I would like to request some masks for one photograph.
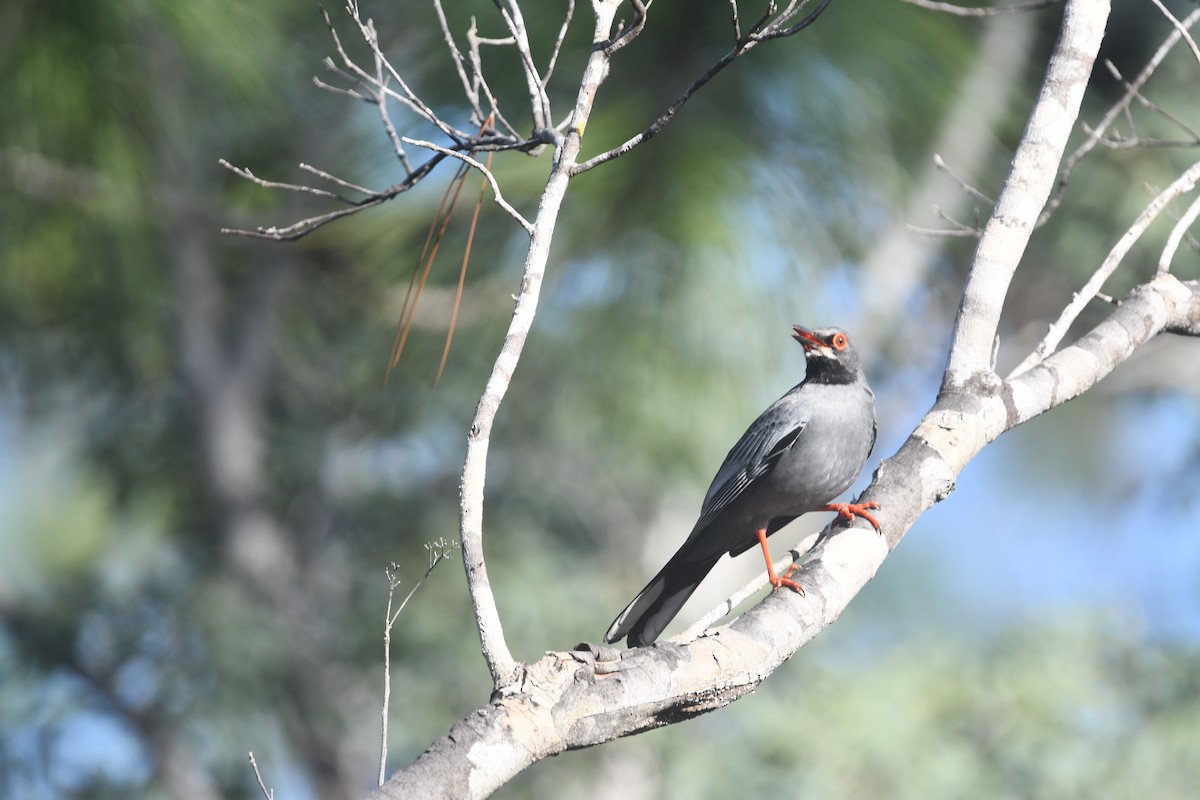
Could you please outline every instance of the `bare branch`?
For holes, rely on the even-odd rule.
[[[1170,144],[1185,145],[1191,145],[1200,144],[1200,133],[1176,116],[1146,98],[1136,87],[1125,81],[1120,72],[1112,62],[1106,59],[1104,63],[1109,72],[1118,80],[1122,82],[1127,91],[1133,91],[1133,99],[1137,100],[1142,106],[1169,121],[1192,137],[1190,141],[1173,142]],[[1138,142],[1157,143],[1152,140],[1137,139]],[[1132,131],[1134,129],[1132,120],[1128,119]],[[1129,118],[1128,109],[1124,113]]]
[[[666,111],[647,128],[617,147],[593,157],[577,165],[571,176],[580,174],[627,153],[637,146],[654,137],[666,127],[691,96],[731,63],[755,44],[753,40],[743,39],[706,72],[695,80]]]
[[[1044,225],[1062,203],[1071,173],[1080,161],[1090,153],[1099,142],[1104,133],[1118,117],[1128,113],[1128,107],[1140,89],[1153,74],[1164,59],[1182,38],[1179,29],[1174,29],[1165,39],[1127,89],[1121,100],[1112,106],[1082,144],[1063,161],[1055,192],[1046,205],[1037,223],[1038,227]],[[1200,17],[1200,8],[1187,16],[1181,24],[1185,29],[1191,27]]]
[[[771,21],[774,5],[759,19],[745,36],[740,36],[731,49],[684,91],[668,109],[647,128],[616,147],[578,164],[572,172],[572,177],[623,155],[657,135],[669,124],[676,114],[697,91],[728,66],[753,48],[759,42],[790,35],[810,25],[823,11],[831,0],[822,0],[821,4],[800,23],[784,30],[777,27],[792,16],[805,4],[794,2]]]
[[[267,181],[256,176],[248,170],[235,167],[222,158],[219,163],[236,174],[266,188],[312,194],[336,199],[350,206],[304,219],[285,227],[260,227],[253,231],[238,229],[222,228],[220,233],[281,241],[299,239],[320,227],[333,221],[381,204],[409,190],[430,173],[447,156],[439,151],[418,167],[403,181],[383,191],[374,193],[359,201],[353,201],[330,192],[299,185]]]
[[[298,167],[302,170],[307,171],[323,179],[327,180],[343,187],[360,193],[368,196],[376,194],[374,191],[349,182],[328,173],[305,163],[301,162]]]
[[[1188,44],[1191,51],[1199,66],[1200,64],[1200,49],[1184,25],[1170,12],[1160,0],[1152,0],[1161,13],[1172,25]]]
[[[953,170],[949,168],[940,155],[934,153],[933,160],[937,169],[945,174],[957,183],[966,193],[990,206],[995,206],[995,201],[974,187],[970,185],[957,175]]]
[[[1108,0],[1067,0],[1059,39],[1055,46],[1040,93],[1012,161],[1012,167],[976,249],[955,323],[953,341],[943,380],[943,392],[990,372],[991,354],[1003,303],[1013,276],[1053,186],[1054,177],[1075,122],[1098,49],[1102,41],[1109,10]]]
[[[589,55],[571,115],[572,124],[558,141],[552,167],[533,226],[521,282],[510,324],[476,409],[469,432],[460,485],[460,530],[464,568],[485,661],[497,692],[509,686],[517,679],[521,665],[514,659],[507,644],[483,554],[483,512],[488,453],[492,428],[517,366],[536,312],[557,220],[573,168],[580,152],[582,135],[597,93],[608,72],[608,55],[603,48],[595,48]],[[606,41],[611,34],[616,4],[594,2],[596,21],[593,41]]]
[[[934,0],[901,0],[902,2],[925,9],[965,17],[982,17],[1033,11],[1062,2],[1062,0],[1032,0],[1007,6],[966,7]]]
[[[480,125],[485,117],[479,105],[478,92],[474,89],[463,65],[465,58],[455,42],[444,11],[441,0],[434,0],[433,4],[438,18],[444,41],[451,55],[451,59],[458,75],[465,95],[469,102],[476,117],[475,121]]]
[[[326,198],[335,199],[348,204],[355,202],[334,192],[307,186],[266,180],[257,176],[249,169],[235,166],[221,157],[217,163],[235,174],[264,188],[281,190],[314,195]],[[370,195],[374,195],[374,192],[366,192]],[[299,168],[305,168],[302,163]]]
[[[791,36],[810,26],[824,11],[832,0],[822,0],[817,8],[799,22],[787,27],[782,27],[783,23],[787,21],[807,4],[807,0],[803,2],[794,2],[781,14],[779,18],[765,29],[762,34],[755,35],[760,41]]]
[[[635,15],[633,24],[628,28],[622,31],[605,45],[604,50],[606,56],[611,57],[616,52],[634,40],[641,32],[646,24],[647,12],[650,2],[643,2],[643,0],[628,0],[634,9]]]
[[[508,121],[502,113],[494,94],[489,86],[483,73],[482,59],[480,45],[512,45],[516,41],[512,39],[499,40],[489,39],[478,36],[475,20],[472,16],[472,21],[467,33],[474,85],[473,94],[477,98],[481,88],[487,96],[491,115],[516,139],[521,138],[514,127]],[[481,126],[486,116],[479,110],[480,118],[478,122]]]
[[[575,6],[575,0],[568,0],[568,5],[566,13],[553,47],[547,68],[541,79],[543,86],[547,85],[553,76],[554,70],[572,18]]]
[[[504,199],[495,176],[487,166],[468,155],[449,149],[428,141],[402,137],[402,141],[411,145],[418,146],[458,159],[480,171],[486,178],[491,186],[493,191],[495,202],[519,223],[530,235],[534,231],[531,223]]]
[[[1197,197],[1181,217],[1170,233],[1159,260],[1156,273],[1160,275],[1169,272],[1174,256],[1183,237],[1200,216],[1200,197]]]
[[[390,679],[390,634],[394,624],[413,596],[440,562],[449,558],[451,553],[459,547],[459,543],[443,538],[424,544],[428,558],[428,566],[421,578],[416,582],[393,614],[392,607],[395,589],[401,584],[398,575],[399,565],[395,562],[391,563],[385,571],[389,586],[385,616],[384,645],[384,689],[381,713],[382,718],[381,749],[378,778],[378,786],[382,786],[386,780],[386,766],[391,684]]]
[[[517,0],[493,0],[513,36],[515,46],[518,52],[527,84],[534,130],[539,131],[548,127],[552,117],[548,95],[532,55],[521,9]],[[501,5],[502,1],[507,3],[507,8]]]
[[[252,751],[248,753],[249,762],[252,767],[259,788],[265,800],[274,800],[273,790],[269,790],[266,786],[261,774],[257,763]]]
[[[1117,268],[1129,251],[1149,226],[1174,198],[1192,190],[1200,178],[1200,162],[1197,162],[1150,202],[1131,226],[1112,248],[1100,266],[1080,291],[1076,293],[1070,303],[1064,308],[1059,317],[1050,327],[1046,335],[1036,348],[1010,373],[1009,380],[1020,375],[1045,360],[1065,336],[1070,326],[1090,300],[1095,297],[1105,282]]]

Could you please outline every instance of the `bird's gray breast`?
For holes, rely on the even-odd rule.
[[[870,453],[875,434],[875,419],[873,395],[863,384],[807,384],[789,400],[800,405],[808,423],[792,445],[781,456],[774,468],[759,481],[760,504],[756,504],[767,517],[800,515],[831,502],[848,489],[860,473]]]

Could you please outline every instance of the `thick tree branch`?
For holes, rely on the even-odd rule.
[[[992,372],[992,355],[1002,307],[1012,278],[1052,188],[1070,134],[1074,126],[1109,14],[1109,0],[1069,0],[1065,9],[1062,27],[1038,98],[1013,159],[1013,165],[977,247],[955,323],[948,365],[943,380],[943,391],[962,385],[978,374]]]

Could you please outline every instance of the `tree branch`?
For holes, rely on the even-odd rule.
[[[1053,187],[1055,176],[1078,112],[1104,32],[1109,10],[1108,0],[1069,0],[1066,5],[1062,27],[1038,98],[1012,162],[1012,168],[982,234],[967,279],[954,329],[948,364],[943,380],[943,390],[966,383],[978,374],[991,372],[993,346],[1002,308],[1012,277]]]
[[[1038,221],[1038,226],[1044,225],[1063,202],[1071,173],[1081,160],[1085,157],[1102,141],[1104,134],[1117,118],[1127,112],[1129,105],[1139,94],[1140,89],[1153,74],[1182,37],[1180,30],[1174,29],[1166,38],[1132,82],[1126,85],[1126,91],[1122,98],[1107,111],[1099,123],[1089,131],[1089,135],[1063,163],[1058,179],[1055,193],[1046,205]],[[1180,24],[1186,29],[1200,19],[1200,8],[1187,16]]]
[[[1150,202],[1133,224],[1112,248],[1100,266],[1080,291],[1075,294],[1039,344],[1010,374],[1010,378],[1018,375],[1044,360],[1055,349],[1079,314],[1088,303],[1097,296],[1105,282],[1117,268],[1129,251],[1150,225],[1172,200],[1193,189],[1200,178],[1200,162],[1197,162],[1161,193]],[[1181,238],[1183,232],[1191,223],[1175,226]]]
[[[756,23],[746,35],[740,35],[740,24],[736,18],[736,0],[734,7],[734,25],[739,34],[734,46],[711,67],[694,81],[659,118],[644,130],[618,146],[576,165],[572,171],[572,176],[582,173],[623,155],[660,133],[694,94],[730,64],[748,52],[760,42],[794,34],[813,23],[825,9],[831,0],[822,0],[818,7],[800,22],[785,30],[778,27],[797,13],[806,3],[794,2],[772,19],[774,4]]]
[[[1063,1],[1061,0],[1030,0],[1007,6],[992,6],[974,7],[962,6],[935,0],[901,0],[902,2],[928,10],[936,11],[956,16],[971,17],[997,16],[1007,14],[1027,12],[1040,9]]]
[[[483,552],[483,506],[487,456],[492,426],[511,381],[535,315],[554,231],[571,172],[580,151],[582,135],[598,89],[608,72],[608,53],[599,44],[609,38],[617,2],[595,2],[596,25],[593,42],[597,43],[589,57],[566,135],[557,142],[554,163],[536,215],[519,293],[507,334],[481,397],[470,427],[460,487],[460,529],[464,566],[485,660],[497,691],[519,677],[520,666],[508,649],[485,564]]]

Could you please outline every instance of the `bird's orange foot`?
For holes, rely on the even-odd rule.
[[[775,572],[766,539],[766,529],[759,529],[756,534],[763,552],[766,565],[768,580],[773,588],[787,587],[797,591],[800,595],[805,596],[804,589],[795,581],[791,580],[790,576],[800,567],[799,563],[793,563],[782,576]]]
[[[880,509],[879,504],[873,500],[862,504],[840,503],[828,504],[821,510],[834,511],[846,518],[849,523],[853,523],[857,517],[861,517],[871,523],[877,532],[882,533],[880,525],[876,518],[868,512],[868,509]]]
[[[801,596],[805,596],[805,591],[801,585],[789,577],[801,566],[797,563],[793,563],[783,575],[777,575],[769,565],[768,568],[768,579],[773,588],[788,587],[798,592]]]

